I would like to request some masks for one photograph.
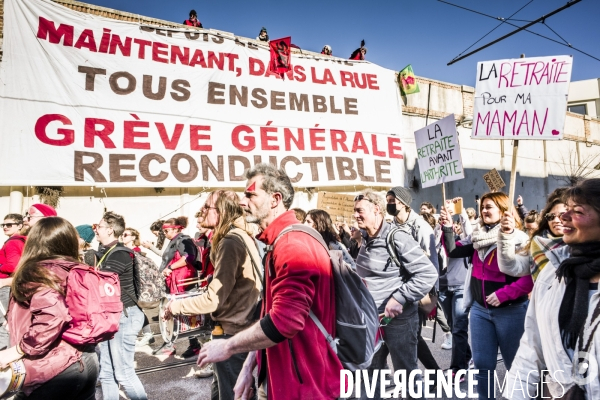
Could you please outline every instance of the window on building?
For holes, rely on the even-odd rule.
[[[587,113],[587,108],[585,104],[580,104],[582,105],[574,105],[568,106],[568,111],[579,114],[586,115]]]

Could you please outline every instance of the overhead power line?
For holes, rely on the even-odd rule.
[[[483,36],[462,52],[458,55],[455,59],[459,57],[471,48],[476,44],[482,40],[503,24],[507,22],[507,20],[508,20],[519,12],[532,2],[535,0],[531,0],[511,15],[509,18],[505,19],[501,17],[493,17],[486,14],[483,14],[476,11],[475,12],[492,18],[501,20],[500,24],[499,24]],[[452,5],[454,4],[441,0],[438,1],[448,4]],[[458,6],[459,8],[468,9],[464,7]]]
[[[467,54],[462,55],[462,53],[447,64],[447,65],[451,65],[509,37],[523,30],[551,41],[570,48],[600,62],[600,59],[592,55],[574,47],[546,24],[545,21],[548,18],[581,1],[582,0],[574,0],[570,1],[565,5],[523,26],[519,26],[508,22],[509,18],[496,17],[442,0],[437,0],[443,3],[459,8],[500,21],[507,24],[519,28],[485,45],[478,48]],[[564,43],[526,29],[540,22],[545,25],[559,37],[564,41]]]

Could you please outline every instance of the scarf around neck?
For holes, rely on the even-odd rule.
[[[557,248],[563,246],[564,242],[562,237],[558,237],[552,236],[549,230],[544,230],[541,235],[532,238],[530,248],[530,254],[532,258],[531,271],[532,276],[535,281],[548,262],[549,261],[546,255],[547,252]]]
[[[566,286],[565,293],[560,306],[558,318],[562,341],[567,349],[575,349],[575,345],[587,319],[589,303],[589,280],[596,275],[600,274],[600,242],[590,242],[586,243],[569,245],[571,251],[571,255],[561,263],[556,272],[559,282],[564,278]]]
[[[477,252],[480,260],[483,261],[486,253],[489,247],[497,243],[498,238],[498,234],[500,230],[500,223],[492,226],[478,224],[473,231],[471,236],[472,242],[474,248]]]

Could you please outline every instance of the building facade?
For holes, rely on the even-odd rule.
[[[429,201],[438,207],[443,203],[440,187],[421,189],[413,132],[450,114],[455,115],[460,141],[465,179],[446,184],[447,197],[464,197],[466,207],[475,206],[474,197],[489,191],[482,176],[494,167],[499,171],[505,182],[509,183],[513,149],[511,141],[470,139],[473,118],[474,88],[425,78],[417,77],[421,92],[403,97],[403,145],[406,174],[404,185],[413,189],[413,207],[417,210],[421,201]],[[576,176],[595,176],[600,163],[600,120],[598,120],[600,80],[572,82],[569,97],[570,111],[566,111],[565,135],[563,141],[520,141],[517,164],[516,195],[522,195],[528,208],[541,209],[545,202],[545,196],[556,188],[568,184]],[[97,187],[65,187],[57,212],[75,225],[97,223],[106,209],[126,216],[127,225],[140,230],[143,239],[154,239],[148,228],[157,218],[185,215],[192,221],[212,188],[207,187],[154,188],[103,188]],[[57,3],[74,10],[140,24],[170,27],[182,27],[178,24],[69,0],[56,0]],[[26,211],[29,205],[39,200],[39,189],[29,186],[0,187],[0,214]],[[293,206],[308,210],[316,207],[318,187],[298,190]],[[340,186],[326,190],[353,193],[362,187]],[[0,0],[0,33],[2,28],[3,0]],[[194,223],[190,222],[188,233],[194,234]],[[585,106],[585,114],[577,106]],[[253,39],[239,38],[247,42]],[[0,146],[3,139],[0,131]],[[384,191],[389,188],[374,188]],[[230,37],[234,34],[222,32]]]

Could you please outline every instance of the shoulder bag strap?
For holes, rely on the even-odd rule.
[[[261,282],[263,281],[263,276],[254,258],[251,253],[245,240],[242,236],[234,232],[229,232],[232,234],[236,236],[241,240],[250,259],[254,270],[258,276]]]
[[[318,317],[314,314],[312,310],[309,310],[309,315],[310,317],[323,335],[331,348],[332,348],[335,353],[337,354],[337,344],[335,340],[329,333],[322,324]]]
[[[118,243],[113,246],[107,251],[106,252],[102,257],[98,263],[97,266],[98,270],[100,267],[101,269],[102,263],[109,254],[118,244]]]

